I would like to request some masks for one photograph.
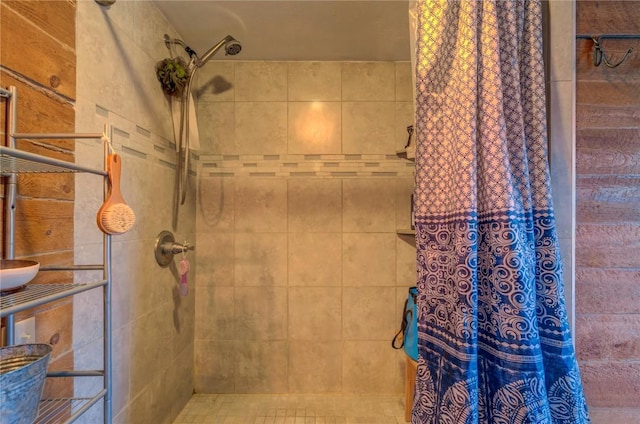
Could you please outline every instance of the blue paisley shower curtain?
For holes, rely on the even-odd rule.
[[[416,128],[417,132],[415,210],[418,269],[418,299],[419,359],[412,418],[413,424],[444,424],[501,423],[505,424],[590,423],[564,304],[562,269],[550,192],[547,151],[541,0],[423,0],[418,3],[418,25],[416,59]]]

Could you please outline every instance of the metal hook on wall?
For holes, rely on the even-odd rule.
[[[628,34],[630,35],[610,34],[606,34],[597,37],[586,35],[578,35],[575,37],[582,39],[591,39],[594,44],[594,66],[599,66],[603,63],[610,68],[615,68],[625,62],[633,51],[633,48],[628,48],[621,60],[616,63],[613,63],[607,58],[600,42],[604,39],[640,39],[640,35]]]

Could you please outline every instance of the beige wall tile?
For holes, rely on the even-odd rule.
[[[235,97],[235,62],[230,62],[216,61],[214,66],[206,66],[199,69],[196,75],[195,86],[193,91],[194,95],[197,99],[199,106],[203,103],[218,102],[233,102]]]
[[[388,62],[347,62],[342,64],[342,101],[391,101],[395,100],[395,67],[394,63]]]
[[[338,233],[293,233],[288,235],[288,278],[289,286],[340,286],[342,278],[342,235]]]
[[[287,152],[287,102],[235,102],[235,139],[236,153],[241,154],[283,154]]]
[[[343,349],[343,393],[399,393],[403,391],[404,377],[404,354],[390,348],[388,341],[345,341]]]
[[[167,54],[161,35],[173,31],[160,12],[149,2],[123,3],[106,13],[94,3],[78,2],[76,15],[77,33],[77,89],[76,130],[80,132],[100,132],[105,122],[116,126],[113,139],[116,149],[123,157],[123,195],[139,218],[130,232],[112,240],[113,262],[113,308],[114,374],[114,413],[126,418],[128,424],[139,422],[170,423],[174,411],[182,407],[192,392],[193,344],[195,297],[193,286],[197,260],[193,260],[189,280],[193,292],[187,297],[176,297],[177,279],[175,268],[158,266],[148,248],[160,230],[173,228],[177,239],[194,242],[196,228],[194,178],[189,178],[190,185],[186,204],[182,206],[175,222],[172,207],[175,170],[159,161],[175,163],[172,147],[173,133],[169,104],[153,73],[156,62]],[[102,187],[79,179],[76,185],[76,197],[82,200],[76,206],[76,234],[75,239],[77,258],[92,258],[89,262],[79,261],[75,263],[98,263],[102,257],[93,258],[102,237],[95,227],[95,200],[101,199]],[[101,310],[102,302],[97,304],[90,298],[73,303],[75,328],[86,328],[76,334],[100,341],[102,330],[96,331],[95,320],[88,318]],[[93,142],[79,142],[76,147],[81,164],[101,167],[103,150]],[[84,363],[101,359],[101,348],[94,351],[85,346],[87,340],[77,336],[76,362],[81,368]],[[102,408],[93,408],[81,421],[101,423]],[[145,25],[134,24],[144,15]],[[133,150],[123,150],[123,145]]]
[[[364,152],[368,154],[388,154],[395,153],[396,149],[395,102],[343,102],[342,107],[342,153],[347,154],[360,154]]]
[[[237,153],[237,147],[235,143],[235,104],[232,102],[210,102],[208,103],[200,102],[196,105],[197,110],[198,132],[200,148],[200,153],[217,154],[233,154]]]
[[[411,102],[413,105],[414,96],[413,71],[411,62],[395,62],[395,100],[400,101]]]
[[[236,378],[235,389],[237,393],[282,393],[287,392],[288,386],[288,343],[285,341],[264,341],[260,342],[254,342],[245,344],[244,348],[240,350],[236,353]]]
[[[415,249],[394,233],[400,221],[408,224],[413,178],[287,178],[238,177],[225,179],[205,178],[200,182],[197,212],[201,254],[197,256],[200,266],[196,336],[216,341],[214,357],[219,352],[235,356],[234,372],[221,371],[222,381],[216,382],[212,373],[196,371],[196,386],[236,392],[334,392],[343,390],[343,340],[379,340],[389,352],[388,344],[398,325],[400,289],[405,290],[415,271]],[[412,114],[411,87],[402,89],[402,80],[411,79],[406,64],[348,64],[344,71],[342,63],[281,62],[288,66],[288,104],[278,97],[277,90],[253,96],[244,85],[265,83],[248,79],[263,63],[239,70],[235,63],[234,114],[206,104],[208,122],[223,121],[209,137],[222,140],[233,132],[236,141],[230,145],[203,140],[214,154],[262,155],[271,154],[325,155],[336,154],[393,154],[406,143],[408,121]],[[382,374],[371,388],[369,375],[356,382],[353,371],[349,390],[367,393],[389,392],[386,382],[402,377],[402,371],[389,367],[373,371]],[[321,118],[338,124],[316,146],[303,138],[310,119],[315,124]],[[204,358],[196,345],[196,364],[212,367],[230,366]],[[308,118],[319,105],[326,109],[320,117]],[[223,345],[225,338],[235,337],[238,345]],[[343,86],[348,99],[359,101],[340,102]],[[234,131],[223,130],[233,119]],[[234,286],[221,287],[233,276]],[[207,259],[214,252],[220,262]],[[343,302],[343,291],[349,295],[348,303]],[[247,350],[245,339],[255,341]],[[282,151],[281,134],[287,142]]]
[[[204,287],[197,288],[195,322],[195,340],[232,340],[236,338],[234,313],[234,296],[235,292],[233,287]]]
[[[139,393],[152,382],[159,372],[163,372],[168,368],[172,358],[172,352],[167,350],[168,346],[172,346],[169,329],[173,325],[171,308],[169,303],[165,303],[160,307],[132,322],[131,338],[137,342],[132,345],[131,356],[131,384],[130,389],[132,393]]]
[[[234,309],[237,333],[240,339],[248,341],[285,340],[287,336],[287,290],[283,287],[245,287],[236,289],[234,303]]]
[[[343,231],[348,232],[396,232],[396,184],[394,179],[384,178],[360,178],[343,180]]]
[[[195,285],[200,286],[213,286],[217,287],[230,286],[234,286],[235,269],[234,265],[235,261],[234,236],[227,233],[197,234],[196,248],[195,253],[198,271],[195,275]]]
[[[193,344],[195,329],[195,301],[197,297],[197,290],[191,277],[189,277],[189,291],[187,296],[179,296],[177,284],[173,291],[174,296],[171,303],[168,303],[169,311],[166,311],[172,316],[172,325],[169,329],[173,347],[171,358],[172,362],[179,356],[183,354],[186,349]]]
[[[129,307],[129,319],[133,321],[146,315],[171,298],[173,289],[178,281],[168,268],[162,268],[156,263],[154,255],[143,255],[145,243],[141,242],[130,245],[117,245],[113,249],[113,263],[121,266],[113,266],[113,290],[119,296],[125,294],[122,287],[115,288],[120,285],[129,285],[130,294]],[[130,269],[123,264],[136,264],[136,268]],[[120,309],[123,305],[118,305],[116,309]]]
[[[288,101],[337,101],[341,100],[341,80],[342,64],[339,62],[290,62],[288,65]]]
[[[287,223],[287,181],[283,179],[274,179],[252,178],[236,178],[234,215],[236,232],[285,232]]]
[[[288,232],[340,232],[342,228],[342,181],[338,179],[289,179],[288,184]]]
[[[558,237],[572,237],[574,231],[573,226],[575,210],[574,197],[575,187],[571,183],[574,172],[575,153],[572,135],[574,130],[572,124],[573,106],[574,100],[572,96],[573,82],[550,82],[549,88],[553,94],[549,102],[549,119],[548,123],[550,136],[552,141],[550,145],[550,173]]]
[[[235,62],[235,102],[274,101],[287,101],[287,64],[283,62]]]
[[[130,366],[132,359],[129,350],[131,342],[131,329],[128,325],[120,328],[113,333],[112,346],[113,349],[112,356],[113,363],[118,365],[113,368],[113,383],[114,385],[112,395],[114,411],[120,411],[128,402],[130,394],[130,380],[131,370]]]
[[[214,232],[232,232],[234,228],[235,181],[233,178],[221,177],[209,177],[201,174],[198,178],[196,216],[197,236]],[[200,173],[204,174],[207,170],[201,169]]]
[[[287,236],[283,233],[261,233],[247,234],[236,233],[234,256],[234,282],[237,287],[244,286],[287,286]]]
[[[288,297],[289,305],[289,340],[322,341],[342,339],[342,289],[330,287],[307,287],[305,288],[290,288]]]
[[[341,102],[325,102],[315,101],[313,102],[289,102],[288,107],[288,154],[340,154],[342,149],[341,142]]]
[[[338,393],[342,391],[342,341],[331,342],[323,341],[319,342],[309,341],[295,341],[289,343],[289,392],[296,393]]]
[[[166,386],[169,392],[168,397],[176,400],[171,405],[171,422],[173,423],[185,405],[191,398],[193,394],[194,375],[193,371],[194,353],[194,346],[193,342],[186,347],[182,353],[175,358],[168,372],[168,382]]]
[[[390,334],[394,334],[397,329],[396,298],[396,290],[392,287],[344,287],[343,292],[343,335],[345,340],[388,340]]]
[[[417,281],[416,260],[415,236],[411,235],[412,236],[398,236],[396,239],[396,285],[402,287],[416,285]]]
[[[235,377],[237,357],[237,351],[242,345],[246,345],[246,342],[225,341],[204,341],[196,340],[194,344],[195,351],[194,356],[194,390],[198,393],[234,393],[235,389]]]
[[[343,286],[395,286],[395,268],[396,258],[395,251],[396,235],[381,233],[344,233],[343,238]]]
[[[551,74],[546,77],[552,81],[573,81],[575,69],[575,27],[571,24],[575,16],[575,3],[559,0],[552,0],[548,2],[549,14],[553,18],[549,20],[549,42],[550,46],[549,51],[549,72]]]

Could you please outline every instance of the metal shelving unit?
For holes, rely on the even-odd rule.
[[[74,172],[94,174],[104,179],[104,196],[108,190],[107,183],[106,160],[108,152],[108,144],[111,137],[111,126],[105,126],[103,133],[37,134],[17,133],[16,128],[17,92],[15,86],[8,89],[0,88],[0,97],[7,100],[7,126],[5,130],[7,147],[0,145],[0,168],[5,188],[5,236],[4,255],[6,259],[15,259],[15,219],[17,174],[26,173],[58,173]],[[14,314],[26,310],[87,291],[101,289],[103,293],[103,370],[69,370],[47,373],[48,378],[102,377],[104,386],[90,397],[46,399],[41,401],[38,417],[35,422],[39,424],[49,423],[53,424],[72,423],[96,403],[103,401],[104,407],[104,424],[110,424],[112,415],[111,394],[112,390],[111,319],[111,235],[103,234],[103,262],[99,264],[41,267],[40,272],[71,271],[102,271],[102,279],[90,282],[54,284],[28,284],[24,290],[9,294],[0,297],[0,317],[5,318],[7,339],[9,346],[15,343]],[[104,169],[96,169],[35,154],[17,149],[15,142],[20,139],[38,140],[53,139],[101,139],[104,143]]]

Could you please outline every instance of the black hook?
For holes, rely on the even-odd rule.
[[[612,68],[616,68],[625,61],[633,50],[633,48],[629,48],[625,53],[621,60],[614,64],[609,61],[606,56],[600,44],[600,39],[604,37],[604,36],[599,37],[601,38],[591,37],[594,44],[594,65],[599,66],[603,62],[607,67]]]
[[[409,147],[411,144],[411,139],[414,132],[414,126],[412,125],[406,127],[408,134],[408,140],[405,146],[405,149]]]

